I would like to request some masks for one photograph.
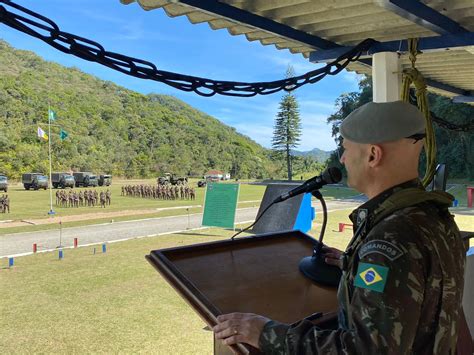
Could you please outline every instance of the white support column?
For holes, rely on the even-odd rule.
[[[373,102],[388,102],[400,100],[400,93],[402,85],[402,77],[400,60],[397,53],[389,52],[382,52],[373,54],[372,59],[372,69],[373,91]]]

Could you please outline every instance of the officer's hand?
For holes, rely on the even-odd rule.
[[[335,248],[332,248],[325,246],[321,249],[321,252],[325,259],[325,263],[331,265],[336,266],[340,268],[342,268],[342,262],[341,257],[343,252]]]
[[[231,313],[229,314],[221,315],[217,317],[218,324],[213,329],[217,339],[223,339],[223,344],[230,345],[238,343],[246,343],[258,349],[259,347],[259,339],[264,326],[270,319],[262,316],[250,313]]]

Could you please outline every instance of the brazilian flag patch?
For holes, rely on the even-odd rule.
[[[359,264],[354,284],[356,287],[365,288],[374,291],[382,293],[384,289],[389,271],[388,267],[367,263],[359,263]]]

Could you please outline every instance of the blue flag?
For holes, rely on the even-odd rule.
[[[60,131],[59,136],[61,141],[63,141],[68,137],[68,133],[61,128]]]

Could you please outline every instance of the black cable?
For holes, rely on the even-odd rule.
[[[235,237],[245,231],[249,229],[256,224],[265,213],[275,202],[275,200],[274,200],[263,210],[261,214],[257,216],[256,220],[250,225],[247,227],[243,229],[242,229],[231,237],[231,240],[234,240]]]

